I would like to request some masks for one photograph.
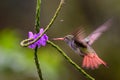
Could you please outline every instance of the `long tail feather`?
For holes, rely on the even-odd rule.
[[[83,63],[82,66],[89,69],[90,68],[91,69],[95,69],[99,67],[99,65],[104,64],[102,65],[107,66],[107,64],[101,59],[96,55],[98,54],[89,54],[85,55],[83,59]]]

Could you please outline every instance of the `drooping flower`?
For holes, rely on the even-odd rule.
[[[41,46],[45,46],[48,39],[48,37],[45,33],[39,40],[32,44],[27,47],[34,49],[37,45],[39,49]],[[30,31],[28,34],[28,38],[32,38],[35,39],[39,37],[37,36],[39,36],[43,33],[44,29],[42,27],[39,32],[40,33],[35,34],[37,33],[34,34]]]

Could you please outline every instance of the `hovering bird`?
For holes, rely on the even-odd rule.
[[[76,53],[83,57],[82,67],[84,67],[88,69],[95,69],[99,67],[100,64],[101,66],[101,64],[107,67],[106,61],[105,63],[102,59],[99,58],[95,51],[91,46],[94,42],[95,41],[101,36],[102,33],[103,35],[103,31],[104,32],[110,27],[111,23],[112,20],[110,18],[109,20],[104,23],[104,24],[99,27],[89,35],[86,37],[84,37],[84,30],[82,29],[78,30],[76,33],[69,35],[64,36],[66,37],[58,38],[53,38],[53,40],[62,40],[66,42],[73,51],[74,49],[75,53]]]

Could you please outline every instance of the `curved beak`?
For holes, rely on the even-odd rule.
[[[53,38],[53,40],[64,40],[64,38]]]

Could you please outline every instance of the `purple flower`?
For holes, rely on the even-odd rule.
[[[48,39],[48,37],[45,33],[39,40],[32,44],[27,47],[34,49],[37,45],[39,49],[41,46],[45,46]],[[37,33],[34,34],[31,32],[28,33],[28,38],[32,38],[35,39],[43,33],[44,29],[42,27],[39,32],[40,33],[35,34]]]

